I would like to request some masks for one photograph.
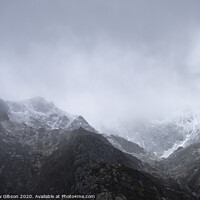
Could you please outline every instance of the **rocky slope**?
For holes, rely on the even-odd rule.
[[[162,171],[168,174],[180,183],[180,184],[190,188],[191,191],[195,193],[200,197],[200,143],[196,143],[191,145],[186,148],[179,148],[171,155],[166,159],[159,163],[159,166]]]
[[[141,147],[137,144],[127,140],[125,138],[115,135],[105,135],[104,133],[104,135],[113,146],[118,149],[122,151],[123,152],[130,154],[144,161],[145,162],[151,163],[154,160],[158,160],[160,159],[153,154],[147,151],[143,148]]]
[[[1,193],[18,194],[44,194],[92,194],[96,195],[96,199],[104,200],[107,195],[107,199],[148,199],[152,200],[161,199],[196,199],[188,191],[180,188],[174,181],[166,179],[155,177],[146,172],[152,170],[151,166],[146,165],[136,158],[124,153],[114,147],[101,135],[89,132],[81,128],[71,132],[60,130],[50,130],[40,129],[38,141],[33,145],[14,142],[13,136],[6,137],[7,133],[1,130],[1,150],[0,159],[1,163],[0,184],[0,189]]]

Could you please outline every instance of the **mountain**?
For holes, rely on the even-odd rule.
[[[130,124],[132,125],[127,125],[123,128],[118,128],[111,130],[107,132],[113,134],[114,131],[118,135],[126,136],[127,140],[138,144],[149,152],[156,155],[160,157],[166,158],[167,157],[180,147],[186,147],[196,142],[200,142],[200,111],[196,110],[197,111],[189,111],[181,112],[177,114],[162,120],[142,121],[137,122]]]
[[[102,200],[106,199],[111,200],[115,199],[122,200],[136,199],[145,200],[165,200],[187,200],[198,199],[185,187],[181,187],[171,178],[160,171],[161,167],[155,168],[137,158],[130,153],[126,153],[114,147],[103,135],[99,134],[85,121],[83,117],[70,115],[56,108],[54,104],[48,102],[41,98],[36,98],[19,102],[12,102],[0,101],[0,195],[5,194],[31,194],[34,199],[39,199],[34,195],[53,194],[69,194],[74,195],[78,194],[85,195],[95,195],[97,200]],[[115,140],[119,141],[125,151],[145,154],[145,150],[134,144],[128,143],[121,138],[116,137]]]
[[[194,193],[198,194],[199,198],[200,196],[200,141],[199,143],[195,143],[185,148],[181,147],[180,147],[172,154],[161,162],[159,164],[160,169],[164,172],[168,174],[176,180],[182,185],[188,187]]]
[[[155,158],[155,155],[159,157],[167,157],[179,147],[186,147],[193,143],[200,141],[200,112],[196,111],[197,112],[183,112],[164,120],[159,120],[140,122],[137,123],[133,126],[120,129],[119,134],[116,129],[115,134],[122,135],[128,135],[127,140],[131,142],[139,144],[143,148],[150,153],[147,157]],[[0,100],[0,120],[2,121],[1,125],[8,131],[17,131],[31,127],[34,129],[44,128],[49,130],[56,129],[73,130],[82,127],[88,131],[97,132],[82,116],[69,114],[59,109],[51,102],[46,101],[44,98],[39,97],[31,99],[17,102],[6,101]],[[109,139],[113,145],[118,148],[124,151],[124,152],[135,153],[116,145],[119,144],[119,139],[113,137]],[[122,140],[120,140],[122,146]],[[136,156],[139,154],[133,154]],[[140,157],[142,159],[142,153]]]
[[[96,196],[96,199],[102,200],[106,199],[122,199],[126,200],[133,199],[139,199],[143,200],[148,199],[152,200],[167,199],[179,200],[180,199],[197,199],[186,190],[181,188],[172,180],[155,177],[146,172],[152,169],[136,158],[122,152],[111,145],[106,138],[99,134],[86,131],[80,128],[74,131],[56,130],[40,130],[40,136],[35,144],[26,144],[19,142],[13,140],[14,134],[10,136],[5,132],[1,132],[1,148],[0,161],[1,165],[0,170],[0,191],[4,194],[32,194],[33,196],[43,194],[79,194],[86,195],[91,194]]]
[[[59,109],[51,102],[47,102],[44,98],[39,97],[31,99],[17,102],[12,102],[8,101],[6,102],[2,100],[0,102],[0,109],[2,109],[2,112],[1,112],[3,116],[0,116],[0,118],[4,117],[8,121],[9,118],[9,123],[4,123],[3,122],[3,126],[8,129],[12,128],[10,124],[14,124],[15,128],[18,124],[20,126],[22,125],[30,127],[37,129],[39,128],[52,129],[56,129],[73,130],[82,127],[87,130],[96,132],[96,130],[91,126],[88,123],[82,116],[69,114]]]
[[[125,138],[115,135],[105,135],[104,133],[104,135],[113,146],[118,149],[122,151],[123,152],[130,154],[144,161],[145,162],[151,162],[151,160],[153,160],[160,159],[155,156],[155,155],[151,153],[146,151],[145,149],[141,147],[137,144],[127,140]]]
[[[152,200],[161,199],[195,199],[195,197],[185,190],[180,188],[174,181],[159,179],[144,171],[148,171],[152,170],[136,158],[135,158],[123,153],[117,149],[116,149],[101,135],[86,131],[81,128],[70,133],[67,137],[68,142],[62,140],[62,144],[48,159],[48,160],[41,170],[41,180],[40,178],[37,192],[48,192],[50,187],[51,188],[58,193],[63,192],[70,192],[73,194],[95,194],[97,199],[123,199],[148,199]],[[48,171],[45,169],[49,166],[53,167]]]

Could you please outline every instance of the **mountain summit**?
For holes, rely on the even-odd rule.
[[[1,114],[0,119],[3,120],[8,120],[9,118],[10,122],[12,122],[18,124],[24,124],[30,127],[37,128],[41,128],[50,129],[48,130],[56,129],[73,130],[78,128],[81,127],[89,131],[97,131],[81,116],[77,115],[73,115],[61,110],[55,106],[53,102],[49,102],[44,99],[45,98],[39,97],[38,97],[30,99],[16,102],[9,101],[5,101],[1,100],[0,103],[0,108]],[[8,124],[4,123],[4,125],[8,128],[9,128]]]

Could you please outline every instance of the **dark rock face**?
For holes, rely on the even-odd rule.
[[[173,185],[169,186],[165,185],[158,179],[146,173],[130,168],[123,166],[106,164],[104,163],[100,163],[98,164],[94,164],[89,167],[88,166],[88,170],[84,171],[84,176],[81,176],[83,172],[78,171],[76,175],[78,178],[75,186],[76,192],[78,191],[83,193],[87,193],[91,192],[96,195],[97,199],[103,199],[107,196],[108,199],[136,199],[141,200],[152,199],[178,199],[176,200],[183,199],[192,199],[192,196],[186,193],[177,186],[179,185]]]
[[[95,194],[97,199],[105,199],[106,195],[108,199],[148,199],[152,200],[161,199],[196,199],[190,194],[181,188],[173,182],[169,182],[149,175],[146,171],[150,171],[151,167],[147,166],[135,157],[128,155],[113,147],[102,135],[90,132],[81,128],[70,132],[62,130],[49,130],[41,129],[34,131],[30,129],[28,133],[37,139],[32,139],[30,143],[26,142],[26,138],[20,141],[20,137],[13,133],[1,132],[0,149],[0,190],[2,194],[8,193],[19,194],[23,193],[38,194],[50,193],[55,194]]]
[[[63,185],[66,187],[61,189],[68,192],[72,192],[72,186],[77,183],[75,181],[76,172],[81,170],[84,171],[89,168],[92,163],[109,163],[117,165],[122,164],[134,168],[142,168],[142,162],[134,157],[134,163],[129,157],[113,147],[112,147],[106,139],[100,135],[93,133],[88,132],[82,129],[79,129],[67,134],[60,142],[58,147],[56,151],[48,157],[48,158],[45,162],[45,164],[41,170],[41,178],[39,182],[43,185],[42,191],[47,192],[49,191],[49,188],[54,188],[54,192],[61,192],[60,190]],[[52,166],[51,167],[50,171],[45,170],[48,166]],[[41,189],[40,185],[38,189],[41,193]],[[48,178],[48,183],[45,183]],[[57,178],[56,179],[55,174],[57,174]]]

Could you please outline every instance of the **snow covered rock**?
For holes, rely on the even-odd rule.
[[[43,98],[39,97],[31,99],[17,102],[12,102],[10,101],[4,102],[4,104],[0,102],[0,109],[3,109],[4,112],[0,112],[4,116],[5,119],[10,119],[10,122],[12,122],[16,124],[23,124],[36,129],[43,128],[53,130],[51,129],[56,129],[73,130],[81,127],[89,131],[94,131],[96,132],[94,128],[88,124],[88,123],[82,116],[76,115],[72,115],[66,112],[59,109],[52,102],[48,102]],[[4,123],[4,126],[9,125]],[[0,117],[1,119],[3,116],[1,116]]]

